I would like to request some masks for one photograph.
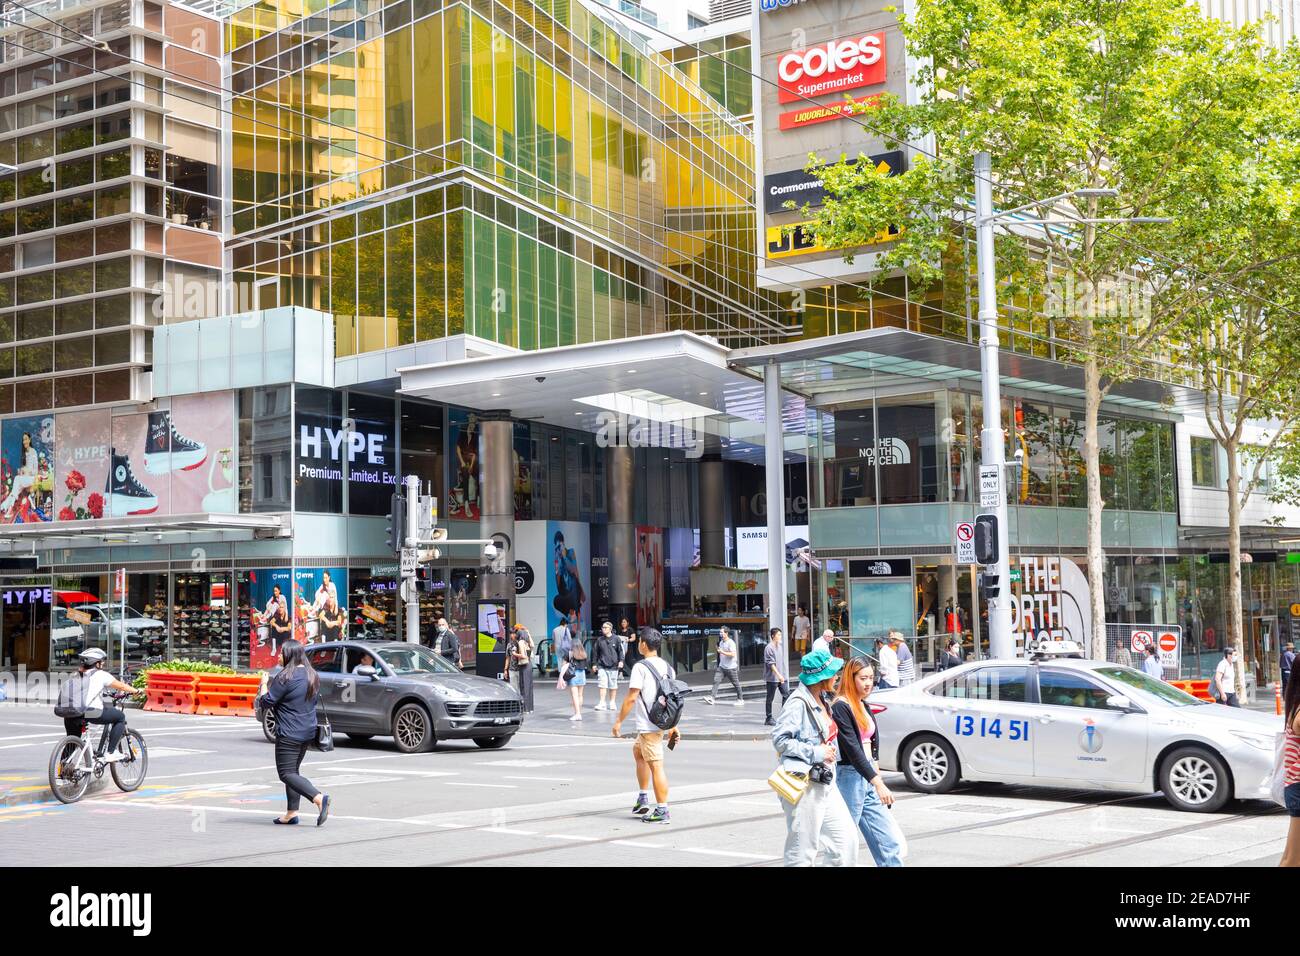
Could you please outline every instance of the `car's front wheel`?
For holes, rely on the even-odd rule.
[[[270,743],[275,743],[276,739],[276,722],[274,713],[272,709],[265,708],[262,713],[261,725],[265,737]]]
[[[404,753],[414,753],[427,752],[433,748],[435,740],[430,714],[420,705],[412,703],[401,706],[394,715],[392,723],[392,735],[398,749]]]
[[[902,757],[902,768],[908,783],[912,789],[927,793],[944,793],[954,789],[960,778],[960,770],[956,754],[951,746],[940,737],[926,734],[912,739],[905,748]]]
[[[481,748],[486,749],[500,749],[506,746],[513,736],[513,734],[509,735],[484,738],[474,738],[474,743]]]
[[[1214,812],[1220,809],[1230,797],[1230,783],[1227,768],[1218,756],[1203,747],[1187,746],[1176,750],[1167,756],[1162,764],[1159,778],[1162,791],[1167,801],[1176,809],[1191,812]]]

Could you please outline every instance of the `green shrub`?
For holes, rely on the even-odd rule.
[[[172,660],[151,665],[145,670],[139,671],[133,681],[132,686],[141,691],[147,687],[148,672],[175,672],[217,674],[234,674],[238,672],[228,666],[202,661]]]

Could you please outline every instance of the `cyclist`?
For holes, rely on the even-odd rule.
[[[85,709],[85,720],[90,723],[110,726],[107,752],[103,758],[104,762],[115,762],[124,758],[118,748],[126,729],[126,715],[122,710],[105,701],[104,694],[108,689],[130,695],[135,691],[130,685],[118,680],[108,671],[104,669],[107,659],[107,653],[101,648],[90,648],[78,654],[79,679],[85,681],[83,697]],[[81,718],[65,719],[65,731],[75,738],[81,736]]]

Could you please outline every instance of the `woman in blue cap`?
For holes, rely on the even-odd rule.
[[[796,803],[782,802],[787,828],[784,855],[784,866],[814,866],[820,852],[825,854],[826,864],[834,866],[855,866],[857,861],[858,835],[846,804],[834,780],[839,754],[837,739],[838,729],[830,711],[836,676],[845,663],[824,650],[817,650],[801,657],[799,683],[786,701],[772,732],[772,740],[785,772],[809,778],[808,785]]]

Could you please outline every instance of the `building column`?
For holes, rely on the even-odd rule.
[[[780,379],[780,364],[773,358],[763,368],[764,394],[764,444],[766,476],[769,626],[782,629],[786,653],[781,655],[783,671],[788,678],[789,664],[788,660],[791,635],[787,632],[786,609],[786,583],[784,505],[784,441]]]
[[[725,466],[718,437],[710,434],[705,436],[705,450],[699,464],[699,502],[700,560],[702,565],[722,566],[726,564],[725,479]]]
[[[635,459],[634,448],[618,445],[605,448],[608,550],[609,566],[610,615],[616,628],[621,618],[626,616],[633,627],[637,626],[636,616],[638,592],[637,571],[635,559]]]
[[[513,614],[514,582],[514,522],[515,506],[514,497],[513,424],[507,411],[480,413],[479,420],[480,497],[481,501],[480,538],[495,538],[500,550],[489,566],[507,570],[495,572],[487,570],[482,574],[480,594],[483,599],[510,601]]]

